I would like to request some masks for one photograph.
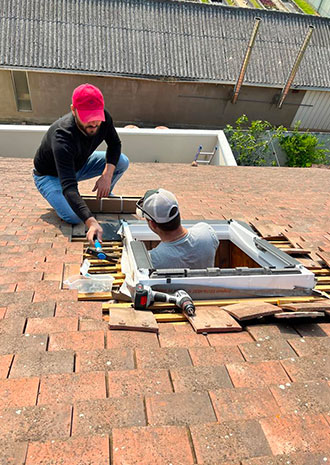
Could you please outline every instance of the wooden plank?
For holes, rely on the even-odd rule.
[[[121,308],[116,308],[110,307],[110,313],[109,328],[112,330],[118,329],[123,330],[129,330],[140,331],[153,332],[158,333],[159,331],[158,325],[154,316],[151,311],[142,311],[136,310],[131,307]]]
[[[308,297],[304,298],[302,296],[299,300],[298,296],[297,298],[279,298],[277,301],[277,305],[279,305],[279,306],[284,303],[288,303],[291,302],[293,303],[298,302],[296,303],[302,302],[306,302],[323,301],[325,297],[321,296],[310,296],[312,297]]]
[[[242,328],[235,319],[234,319],[224,310],[218,307],[209,306],[205,307],[196,306],[196,314],[192,317],[187,315],[187,318],[197,333],[210,332],[218,332],[237,331],[241,331]]]
[[[313,271],[315,275],[320,276],[330,276],[330,269],[326,268],[320,268],[322,269],[317,269],[314,271]]]
[[[112,299],[112,293],[108,292],[102,292],[104,293],[98,292],[100,293],[78,293],[78,301],[107,301]]]
[[[158,323],[175,322],[183,322],[187,321],[187,317],[182,313],[154,313],[154,316],[156,320]]]
[[[233,316],[237,319],[241,321],[247,320],[269,315],[273,315],[276,313],[282,312],[281,308],[271,304],[265,302],[259,301],[261,302],[243,302],[227,306],[223,309]]]
[[[91,269],[89,269],[89,273],[92,275],[97,276],[105,274],[112,274],[110,275],[116,279],[114,280],[122,280],[124,279],[126,275],[122,273],[117,272],[113,272],[113,270],[108,270],[107,268],[103,268],[105,269],[101,271],[103,272],[95,272],[95,270]]]
[[[318,276],[317,279],[317,284],[330,284],[330,276]]]
[[[108,273],[117,272],[121,272],[121,265],[112,265],[108,266],[91,266],[89,270],[91,272],[97,273],[99,272],[104,273],[104,272]]]
[[[102,247],[103,251],[108,252],[114,252],[112,251],[118,252],[123,250],[123,246],[116,245],[112,245],[104,246],[102,242]]]
[[[292,248],[291,247],[294,245],[289,242],[290,241],[284,240],[268,240],[268,242],[275,246],[286,247]]]
[[[89,262],[90,262],[91,266],[103,267],[114,266],[120,266],[120,262],[119,261],[115,263],[111,263],[105,260],[93,259],[90,258],[85,255],[84,258],[88,258]]]
[[[279,249],[290,255],[307,255],[312,252],[308,249],[296,248],[287,248],[279,247]]]
[[[326,300],[316,302],[302,303],[285,303],[281,305],[281,309],[282,308],[286,310],[299,311],[309,311],[307,312],[316,311],[326,311],[324,310],[330,311],[330,298],[329,300],[325,299]]]
[[[180,325],[189,323],[185,315],[181,313],[164,313],[166,314],[160,313],[162,314],[154,314],[157,323],[174,323]],[[105,321],[109,322],[110,320],[109,316],[108,314],[104,314],[102,318],[104,322]]]
[[[304,318],[309,317],[313,318],[320,317],[324,316],[324,312],[320,312],[314,311],[310,312],[304,311],[300,311],[298,312],[285,312],[279,313],[274,315],[275,318],[280,319],[300,318]]]
[[[317,284],[315,287],[316,290],[326,291],[324,292],[330,291],[330,285],[328,284]]]
[[[98,263],[100,262],[109,264],[109,262],[108,261],[103,259],[101,260],[93,255],[88,253],[86,250],[84,253],[84,258],[88,258],[89,259],[91,263]],[[112,250],[111,255],[114,255],[114,258],[118,260],[119,259],[121,258],[122,254],[120,251],[113,251]],[[107,251],[104,252],[107,253]]]
[[[105,247],[115,247],[119,248],[123,246],[122,241],[110,241],[102,240],[102,246]],[[83,242],[85,248],[90,247],[90,243],[84,239]]]
[[[222,306],[234,304],[242,302],[256,302],[260,301],[280,305],[280,303],[293,302],[310,302],[324,300],[324,297],[318,296],[294,296],[292,297],[278,297],[247,299],[233,299],[211,300],[207,300],[195,301],[195,304],[199,306],[213,306],[222,307]],[[154,310],[167,308],[171,309],[175,308],[175,304],[161,303],[157,303],[150,307],[150,309]],[[110,304],[106,302],[103,304],[103,308],[109,308]],[[114,306],[127,306],[127,304],[123,303],[118,303]],[[112,299],[110,296],[108,300]]]

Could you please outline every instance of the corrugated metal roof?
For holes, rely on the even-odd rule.
[[[168,77],[177,79],[222,82],[235,82],[237,78],[256,16],[262,19],[244,83],[254,85],[283,86],[306,34],[309,24],[315,27],[311,40],[294,81],[294,85],[321,88],[330,88],[330,19],[301,15],[182,2],[160,0],[0,0],[0,67],[14,67],[79,72],[97,72],[102,74],[156,78]]]
[[[327,93],[315,91],[307,91],[305,94],[300,106],[298,109],[293,121],[292,122],[292,127],[296,122],[301,121],[301,128],[318,128],[318,130],[326,131],[330,131],[330,93]]]

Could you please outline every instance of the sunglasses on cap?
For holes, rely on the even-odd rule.
[[[136,208],[142,212],[142,218],[146,218],[151,220],[156,223],[158,222],[147,212],[143,209],[143,207],[144,201],[152,195],[159,192],[158,189],[151,189],[153,190],[149,190],[145,193],[144,197],[140,198],[136,203]]]

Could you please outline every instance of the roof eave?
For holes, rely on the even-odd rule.
[[[13,70],[17,70],[33,72],[50,73],[77,75],[87,75],[103,77],[112,77],[132,79],[150,80],[168,82],[196,82],[205,84],[226,85],[234,86],[236,81],[198,79],[174,76],[150,75],[143,75],[123,73],[115,73],[98,71],[82,70],[73,70],[50,68],[26,67],[20,66],[0,65],[0,69],[11,71]],[[326,87],[307,85],[295,85],[291,86],[291,90],[301,90],[308,91],[306,90],[321,91],[330,91],[330,87]],[[267,88],[282,89],[284,84],[259,83],[243,82],[243,86],[248,87],[258,87]]]

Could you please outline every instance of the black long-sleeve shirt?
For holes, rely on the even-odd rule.
[[[121,153],[121,142],[115,129],[110,114],[105,109],[105,121],[101,123],[99,130],[94,136],[86,136],[78,127],[71,112],[67,114],[52,124],[43,138],[41,144],[36,153],[34,160],[35,169],[39,175],[49,175],[59,177],[61,183],[63,194],[73,210],[83,222],[93,215],[79,194],[76,174],[83,166],[89,157],[104,140],[107,144],[106,159],[106,163],[117,164]]]

